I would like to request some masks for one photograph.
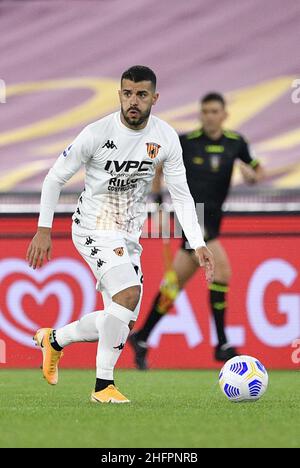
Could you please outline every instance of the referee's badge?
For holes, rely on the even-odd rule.
[[[121,256],[123,256],[124,252],[124,248],[123,247],[120,247],[113,249],[116,255]]]
[[[217,155],[211,155],[210,158],[210,163],[212,171],[216,172],[217,171],[219,170],[220,164],[221,161],[219,156]]]
[[[150,142],[151,143],[146,143],[148,156],[152,159],[154,159],[158,154],[159,150],[161,146],[162,145],[160,145],[156,143]]]

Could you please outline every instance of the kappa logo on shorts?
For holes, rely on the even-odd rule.
[[[91,251],[91,256],[95,256],[100,250],[99,248],[93,247]]]
[[[152,159],[154,159],[158,154],[159,150],[161,147],[162,146],[156,143],[150,142],[148,143],[146,143],[148,156]]]
[[[91,245],[93,241],[94,242],[97,242],[89,236],[86,238],[85,246],[86,245]]]
[[[125,344],[123,343],[119,343],[121,344],[115,347],[112,348],[117,349],[120,351],[124,348]]]
[[[106,261],[99,259],[97,261],[97,267],[99,268],[103,266],[103,264],[108,263]]]
[[[123,256],[124,252],[124,248],[122,247],[117,248],[113,249],[116,255],[121,256]]]

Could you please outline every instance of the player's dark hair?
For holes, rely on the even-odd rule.
[[[206,94],[201,98],[201,104],[204,104],[209,102],[216,101],[222,104],[223,108],[224,107],[226,106],[226,102],[222,94],[215,92],[210,92]]]
[[[155,73],[148,67],[140,65],[136,65],[131,67],[125,71],[123,73],[121,79],[121,84],[123,79],[127,79],[134,82],[149,81],[152,83],[154,89],[156,89],[156,82],[157,82]]]

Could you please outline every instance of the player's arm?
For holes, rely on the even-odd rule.
[[[50,260],[52,247],[51,238],[51,231],[54,214],[62,188],[65,184],[79,169],[83,163],[87,162],[91,155],[93,142],[90,131],[87,126],[78,136],[74,141],[58,158],[55,163],[49,171],[44,180],[41,193],[40,208],[40,212],[37,231],[30,244],[27,250],[26,256],[29,266],[34,268],[42,266],[45,258]]]
[[[265,178],[265,172],[263,168],[259,162],[258,162],[256,166],[254,167],[241,161],[239,164],[239,168],[241,172],[242,176],[244,180],[247,184],[253,184],[257,183],[261,181]]]
[[[251,153],[248,143],[241,137],[241,145],[240,149],[239,156],[240,161],[239,166],[242,176],[245,182],[249,184],[254,184],[259,182],[265,178],[265,172],[261,164]]]
[[[152,186],[151,194],[153,202],[156,203],[161,204],[162,202],[162,172],[163,174],[162,168],[162,164],[161,165],[160,163],[156,169],[155,175],[153,179]]]
[[[169,190],[176,215],[189,242],[190,246],[194,249],[199,261],[200,267],[204,267],[207,281],[212,282],[214,273],[214,261],[212,253],[206,246],[198,220],[194,202],[187,183],[185,169],[182,156],[182,151],[178,136],[174,133],[169,154],[163,165],[163,171],[168,190]]]

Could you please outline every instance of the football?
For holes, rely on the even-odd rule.
[[[227,361],[223,367],[219,375],[219,384],[221,389],[224,394],[230,401],[235,402],[255,401],[261,398],[266,391],[268,386],[268,374],[263,364],[257,359],[251,356],[241,355],[233,358]]]

